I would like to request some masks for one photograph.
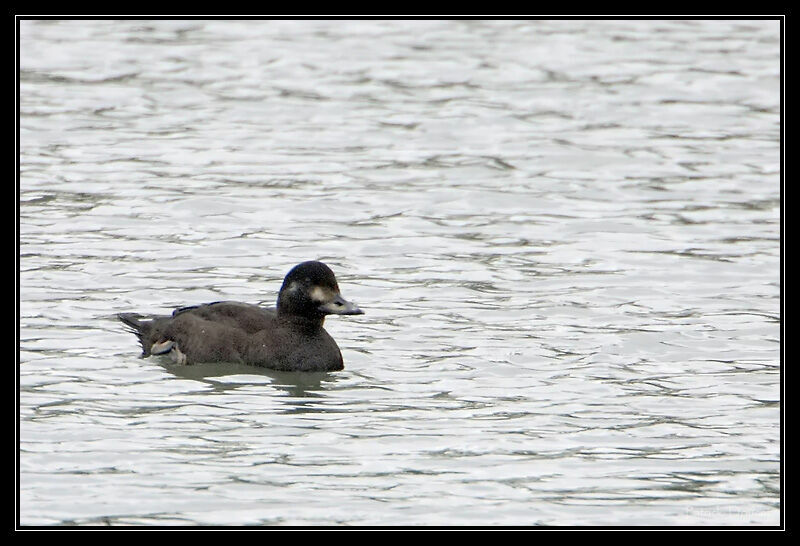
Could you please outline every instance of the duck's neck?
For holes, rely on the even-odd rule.
[[[318,317],[311,317],[284,312],[282,313],[279,308],[277,315],[279,320],[298,326],[306,331],[315,331],[321,329],[323,326],[325,317],[322,315]]]

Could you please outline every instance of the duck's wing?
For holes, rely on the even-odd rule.
[[[184,315],[192,315],[213,322],[227,325],[249,334],[274,327],[274,321],[277,315],[275,310],[241,302],[227,301],[220,301],[206,304],[178,308],[173,313],[172,318]]]
[[[240,346],[247,335],[260,331],[275,328],[275,319],[277,315],[275,310],[241,302],[224,301],[178,308],[169,316],[147,316],[135,313],[122,313],[117,316],[139,340],[142,347],[142,357],[167,353],[175,349],[178,355],[191,354],[195,360],[225,360],[238,361]]]

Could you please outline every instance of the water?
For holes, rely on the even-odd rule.
[[[23,525],[778,525],[780,521],[780,342],[779,22],[775,20],[641,21],[25,21],[20,22],[19,353],[19,522]],[[137,341],[112,316],[119,311],[164,312],[179,305],[226,299],[271,303],[288,268],[307,259],[322,259],[335,270],[344,296],[366,309],[366,316],[329,318],[325,325],[344,351],[345,371],[328,374],[288,374],[235,365],[180,366],[138,357]]]

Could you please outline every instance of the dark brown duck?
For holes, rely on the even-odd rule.
[[[343,369],[343,359],[338,345],[323,327],[325,317],[330,314],[351,315],[364,313],[358,307],[342,298],[335,276],[329,267],[319,261],[308,261],[295,266],[286,276],[278,296],[276,310],[245,303],[225,301],[178,308],[171,315],[146,317],[135,313],[119,313],[118,317],[138,337],[143,349],[142,356],[169,354],[177,363],[221,362],[244,363],[278,370],[301,371],[331,371]]]

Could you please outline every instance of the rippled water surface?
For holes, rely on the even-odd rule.
[[[48,21],[24,20],[20,22],[19,353],[19,515],[21,525],[778,525],[780,514],[780,165],[779,24],[778,20],[628,21]],[[113,318],[116,311],[166,312],[179,305],[226,299],[271,303],[288,268],[307,259],[321,259],[335,269],[343,295],[367,310],[364,316],[329,318],[325,325],[342,347],[346,370],[328,374],[278,373],[234,364],[182,366],[139,356],[137,341]]]

